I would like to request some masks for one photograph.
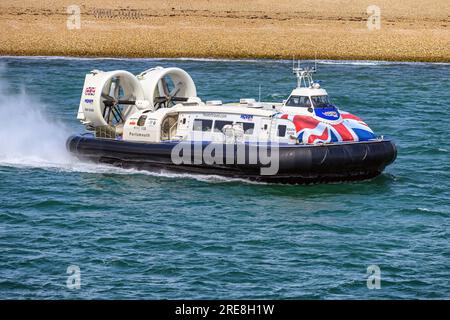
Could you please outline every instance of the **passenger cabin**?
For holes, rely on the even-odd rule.
[[[274,118],[275,111],[262,108],[249,108],[239,104],[222,106],[220,107],[208,105],[202,102],[187,104],[180,103],[170,108],[162,108],[152,112],[147,110],[134,114],[128,118],[124,126],[123,140],[140,142],[155,143],[162,141],[205,141],[230,143],[241,142],[252,142],[277,141],[281,143],[296,143],[295,126],[290,120]]]

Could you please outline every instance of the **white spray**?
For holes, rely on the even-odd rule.
[[[65,148],[65,141],[68,135],[68,130],[56,119],[50,120],[46,113],[47,107],[38,99],[29,95],[23,87],[20,93],[12,93],[8,85],[2,78],[6,71],[6,66],[0,63],[0,114],[2,118],[0,125],[0,163],[3,164],[33,166],[38,163],[44,166],[56,166],[74,161]]]

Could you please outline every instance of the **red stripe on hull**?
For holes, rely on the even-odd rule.
[[[314,135],[310,135],[308,139],[308,143],[310,144],[314,143],[317,139],[324,141],[328,140],[329,134],[329,129],[327,128],[326,127],[324,131],[321,136]]]
[[[295,116],[294,115],[293,122],[296,128],[297,133],[298,132],[304,129],[313,129],[317,127],[317,126],[320,122],[317,120],[311,117],[303,116],[297,116],[299,115]]]
[[[339,134],[342,138],[343,141],[353,141],[355,140],[353,136],[346,126],[341,123],[340,124],[332,125],[332,126]]]
[[[345,119],[352,119],[357,121],[361,121],[362,123],[362,119],[352,114],[348,113],[346,114],[341,114],[342,118]]]

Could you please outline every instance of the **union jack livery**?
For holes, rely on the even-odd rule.
[[[353,141],[367,141],[376,139],[376,136],[366,123],[358,117],[346,112],[335,110],[326,112],[332,113],[336,120],[323,119],[315,109],[315,114],[310,116],[306,115],[278,114],[278,118],[290,120],[295,124],[297,140],[305,144],[310,144]]]
[[[96,88],[94,87],[87,87],[85,90],[85,95],[94,96],[95,94]]]

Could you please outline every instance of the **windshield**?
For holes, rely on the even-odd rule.
[[[309,97],[307,96],[291,96],[287,102],[286,101],[286,106],[293,107],[304,107],[308,108],[311,107],[311,103]]]
[[[330,101],[327,95],[324,95],[320,96],[311,96],[311,99],[313,103],[314,107],[318,108],[333,107],[334,107]]]

